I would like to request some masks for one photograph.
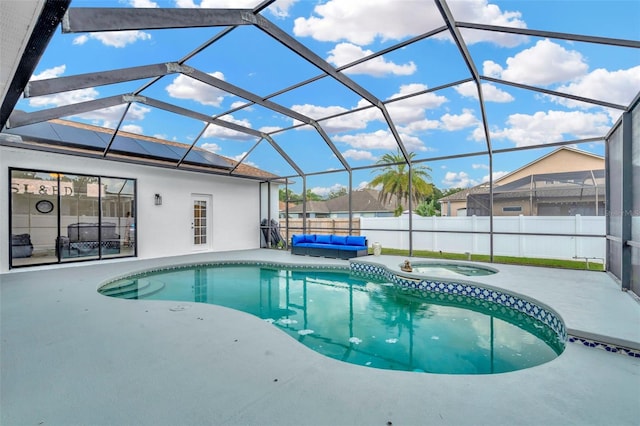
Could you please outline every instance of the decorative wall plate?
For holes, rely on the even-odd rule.
[[[37,211],[44,214],[50,213],[54,208],[54,206],[52,202],[48,200],[41,200],[37,202],[35,206]]]

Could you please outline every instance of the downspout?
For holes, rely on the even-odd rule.
[[[306,221],[307,217],[306,218],[307,212],[307,207],[306,186],[306,176],[302,176],[303,189],[302,196],[302,206],[303,204],[302,215],[303,219],[302,224],[303,230],[303,234],[306,234],[307,226],[306,227],[307,219]]]
[[[348,202],[348,213],[349,211],[348,218],[349,218],[348,233],[350,235],[352,235],[353,228],[352,223],[353,219],[352,204],[352,170],[349,170],[348,173],[349,178],[348,189],[348,195],[349,193]]]
[[[409,213],[409,256],[413,256],[413,240],[412,235],[413,237],[412,216],[413,216],[412,211],[413,210],[412,205],[412,163],[408,160],[408,168],[409,178],[408,183],[409,199],[408,203]]]

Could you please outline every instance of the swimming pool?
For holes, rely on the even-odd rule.
[[[538,365],[556,358],[564,348],[564,341],[557,331],[544,322],[517,309],[469,295],[453,295],[442,292],[393,285],[383,278],[359,277],[346,269],[300,268],[275,265],[228,264],[224,265],[203,265],[143,273],[107,283],[98,290],[103,294],[111,297],[199,302],[221,305],[249,313],[269,322],[313,350],[339,360],[369,367],[409,371],[454,374],[487,374],[508,372]]]

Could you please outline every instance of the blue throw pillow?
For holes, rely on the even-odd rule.
[[[315,243],[327,244],[331,244],[331,236],[329,235],[316,235]]]
[[[331,242],[332,244],[341,245],[346,245],[347,237],[345,236],[332,235],[331,238]]]
[[[314,234],[304,234],[304,242],[307,243],[312,243],[316,242],[316,235]]]
[[[365,237],[363,236],[347,236],[346,239],[346,243],[347,245],[360,246],[364,246],[365,244]]]
[[[305,240],[305,236],[303,235],[293,235],[292,238],[292,244],[295,245],[299,243],[303,243]]]

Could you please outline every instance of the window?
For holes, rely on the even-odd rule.
[[[522,207],[520,206],[506,206],[502,208],[503,213],[504,212],[520,212],[522,211]]]
[[[135,256],[135,219],[136,182],[132,179],[73,174],[57,171],[24,170],[13,169],[9,171],[11,176],[10,217],[11,240],[10,245],[10,267],[70,262],[80,260],[96,260],[115,257]]]

